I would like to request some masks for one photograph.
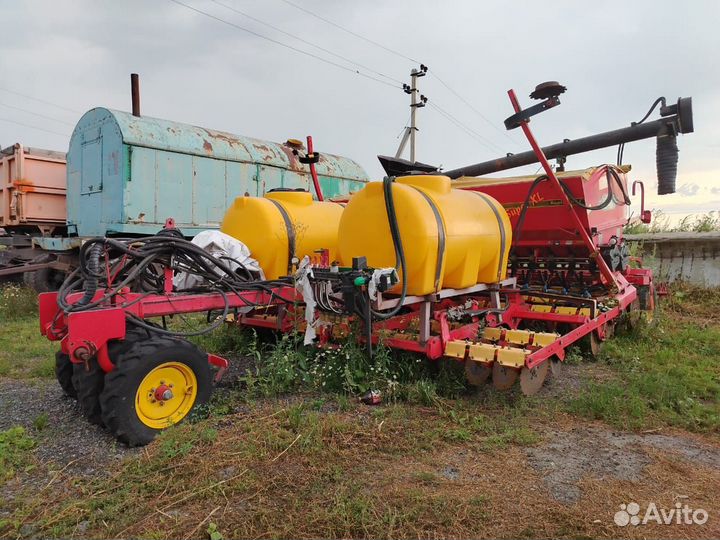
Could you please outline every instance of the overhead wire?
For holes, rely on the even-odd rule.
[[[500,147],[465,124],[450,113],[438,105],[433,101],[428,101],[428,105],[434,109],[449,121],[458,127],[483,145],[484,147],[493,152],[498,152],[502,153],[503,151]]]
[[[272,29],[282,34],[297,40],[305,44],[315,48],[325,53],[373,73],[381,77],[386,78],[401,85],[404,83],[402,81],[378,71],[370,67],[355,61],[294,34],[286,31],[272,24],[251,15],[232,6],[217,0],[211,0],[212,2],[249,19]]]
[[[69,137],[71,134],[62,133],[47,129],[32,125],[17,121],[5,118],[0,118],[0,121],[14,124],[28,128],[46,132],[65,137]]]
[[[35,112],[30,110],[15,106],[4,103],[0,103],[0,107],[1,106],[23,112],[28,114],[60,123],[70,126],[74,126],[74,124],[59,119],[51,116]]]
[[[352,30],[289,0],[280,0],[280,1],[324,22],[349,34],[384,50],[396,56],[412,62],[419,64],[419,61],[385,45]],[[428,72],[443,86],[458,99],[483,119],[487,123],[514,144],[518,143],[508,133],[499,127],[448,84],[432,70],[428,68]],[[468,129],[487,142],[490,141],[481,135],[476,131],[466,126],[462,129],[467,131]],[[497,151],[502,152],[498,145],[493,145],[498,149]],[[454,123],[458,122],[456,118]]]
[[[420,62],[398,51],[388,47],[378,42],[366,37],[320,15],[289,0],[279,0],[305,13],[335,27],[347,33],[376,46],[392,54],[414,63],[419,64]]]
[[[84,112],[78,110],[67,107],[56,103],[39,98],[15,91],[2,87],[0,87],[0,91],[15,95],[38,102],[71,112],[75,113],[79,113]]]
[[[458,99],[479,116],[488,124],[494,128],[497,131],[503,135],[509,140],[515,144],[516,142],[506,131],[498,127],[497,124],[492,121],[447,83],[437,75],[435,71],[429,68],[427,72],[439,82]]]
[[[179,0],[169,0],[169,1],[209,18],[234,28],[262,39],[325,63],[348,72],[353,73],[368,79],[373,80],[381,84],[395,88],[397,88],[396,84],[383,80],[361,71],[338,63],[313,53],[306,51],[242,26],[223,18],[185,3]]]

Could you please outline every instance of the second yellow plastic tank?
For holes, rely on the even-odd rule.
[[[240,240],[250,249],[252,257],[257,260],[264,272],[267,279],[276,279],[291,272],[290,261],[293,256],[301,259],[306,255],[312,258],[319,249],[328,249],[331,261],[337,258],[337,237],[339,223],[343,208],[340,204],[329,202],[315,202],[309,192],[301,191],[275,191],[267,193],[264,197],[238,197],[227,211],[222,222],[221,231]]]
[[[407,274],[400,279],[407,279],[407,293],[411,295],[426,295],[443,288],[466,288],[478,283],[494,283],[505,279],[508,254],[511,242],[511,224],[504,209],[493,197],[477,192],[452,189],[450,178],[443,176],[409,176],[399,178],[393,183],[392,190],[400,233],[405,254]],[[338,245],[341,263],[350,265],[353,257],[366,256],[369,267],[377,268],[396,266],[395,254],[387,216],[382,182],[371,182],[351,197],[342,215],[339,226]]]

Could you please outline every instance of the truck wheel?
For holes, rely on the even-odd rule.
[[[73,384],[72,378],[73,376],[73,365],[70,360],[69,355],[61,351],[57,351],[55,357],[55,372],[57,380],[64,393],[71,398],[77,398],[77,393]]]
[[[98,364],[96,358],[93,357],[87,364],[87,369],[85,363],[72,363],[73,368],[72,383],[77,395],[77,399],[81,410],[91,424],[103,425],[99,400],[104,385],[105,373]]]
[[[23,280],[25,285],[33,289],[38,293],[55,291],[59,289],[66,277],[65,273],[51,268],[42,268],[44,269],[23,273]],[[55,256],[49,253],[44,253],[32,259],[29,264],[39,264],[48,263],[55,260]]]
[[[191,343],[180,339],[154,335],[144,340],[135,340],[122,351],[112,357],[116,369],[106,375],[104,388],[100,397],[103,422],[119,440],[130,446],[138,446],[148,444],[164,429],[181,421],[198,405],[207,402],[212,390],[212,378],[207,356]]]

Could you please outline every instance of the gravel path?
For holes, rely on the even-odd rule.
[[[20,380],[0,378],[0,431],[15,426],[24,426],[37,441],[36,457],[42,464],[53,465],[53,468],[63,468],[76,474],[85,475],[93,475],[106,469],[108,461],[114,461],[139,452],[117,443],[111,435],[99,427],[89,424],[81,414],[75,400],[65,396],[56,381],[50,379]],[[44,414],[48,416],[47,426],[41,430],[34,429],[34,421]]]

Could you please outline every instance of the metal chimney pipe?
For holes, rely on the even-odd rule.
[[[131,73],[131,88],[132,110],[132,115],[137,117],[141,117],[140,110],[140,104],[139,81],[139,77],[137,73]]]

